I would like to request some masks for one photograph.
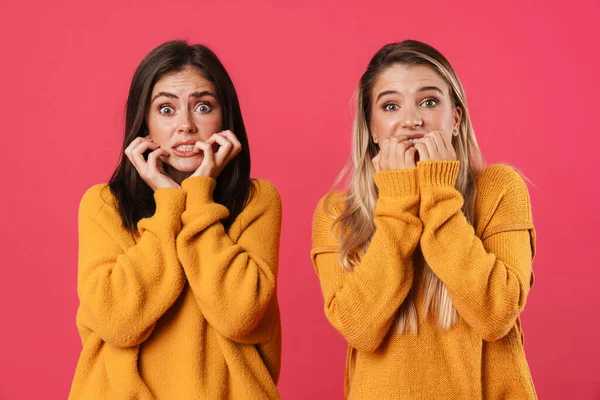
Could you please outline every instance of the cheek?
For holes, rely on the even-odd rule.
[[[219,115],[211,116],[207,116],[199,117],[196,122],[196,125],[200,133],[201,140],[206,140],[212,136],[215,133],[222,131],[222,117]]]
[[[425,124],[430,130],[439,130],[445,133],[451,133],[453,128],[453,118],[451,112],[439,112],[429,114]]]
[[[167,144],[169,140],[171,135],[172,129],[165,121],[161,121],[155,118],[151,117],[147,119],[147,124],[150,136],[152,140],[160,145]]]
[[[399,118],[392,115],[384,114],[380,112],[375,112],[372,116],[372,121],[371,125],[380,140],[387,137],[392,136],[397,127],[399,123]]]

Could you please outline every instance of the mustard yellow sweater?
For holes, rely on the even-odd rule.
[[[349,342],[346,365],[345,394],[350,399],[536,399],[535,392],[524,353],[519,318],[533,280],[531,267],[535,243],[528,191],[520,175],[509,167],[498,165],[487,168],[477,181],[476,226],[471,227],[461,210],[463,198],[455,188],[459,167],[458,161],[427,161],[410,170],[377,173],[374,177],[379,193],[374,218],[376,229],[369,247],[351,273],[338,263],[339,245],[331,230],[333,220],[330,215],[339,215],[343,209],[343,193],[333,193],[330,202],[321,201],[314,215],[312,259],[322,287],[327,319]],[[434,320],[423,313],[424,295],[419,280],[419,258],[424,259],[445,285],[460,317],[457,325],[447,331],[441,331]],[[394,323],[397,312],[414,283],[418,317],[418,334],[398,334]]]
[[[80,302],[76,321],[83,345],[69,399],[183,399],[278,399],[277,383],[280,366],[281,331],[276,289],[281,212],[280,196],[273,185],[263,180],[253,181],[253,196],[227,232],[220,221],[229,215],[229,210],[211,199],[216,182],[213,178],[195,177],[183,181],[182,189],[160,189],[155,192],[156,212],[152,217],[141,220],[138,225],[140,235],[136,238],[123,229],[114,198],[106,185],[97,185],[88,190],[82,199],[79,215],[79,254],[78,291]]]

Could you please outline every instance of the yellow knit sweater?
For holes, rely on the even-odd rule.
[[[487,168],[477,181],[476,226],[471,227],[461,210],[463,198],[455,188],[459,165],[456,160],[419,162],[415,169],[376,173],[374,179],[379,192],[374,219],[376,229],[369,246],[351,273],[338,263],[339,243],[332,233],[332,215],[339,215],[343,209],[343,193],[333,193],[330,201],[321,200],[314,216],[312,260],[322,288],[327,319],[349,342],[346,366],[345,387],[346,398],[354,399],[536,399],[535,392],[524,352],[519,318],[533,280],[531,265],[535,247],[535,235],[526,185],[518,173],[509,167],[498,165]],[[445,285],[460,317],[457,325],[447,331],[441,331],[431,316],[425,317],[423,310],[424,298],[419,276],[419,259],[424,259]],[[418,317],[418,334],[398,334],[394,323],[397,311],[414,284]]]
[[[160,189],[155,192],[156,212],[152,217],[141,220],[138,225],[140,236],[134,237],[123,228],[114,198],[106,185],[97,185],[88,190],[82,199],[79,215],[79,256],[78,289],[80,304],[77,315],[77,325],[83,344],[69,399],[183,399],[278,399],[277,383],[280,366],[281,331],[276,290],[281,213],[280,197],[273,185],[263,180],[253,181],[253,196],[227,232],[220,221],[229,215],[229,210],[211,199],[216,182],[213,178],[195,177],[184,180],[181,189]]]

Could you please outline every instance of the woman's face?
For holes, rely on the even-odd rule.
[[[449,87],[441,77],[430,67],[418,65],[410,66],[396,64],[386,69],[375,81],[371,95],[371,102],[372,106],[370,131],[376,142],[381,143],[385,138],[402,134],[410,139],[418,139],[432,131],[442,131],[444,138],[450,142],[454,126],[458,127],[460,121],[461,111],[453,105],[449,92]]]
[[[217,97],[214,85],[202,76],[199,70],[193,67],[187,67],[181,71],[167,74],[157,81],[152,90],[150,106],[146,114],[146,121],[151,139],[169,153],[168,157],[161,158],[165,164],[167,172],[172,175],[191,174],[199,167],[204,155],[194,150],[195,141],[205,141],[222,129],[222,109]]]

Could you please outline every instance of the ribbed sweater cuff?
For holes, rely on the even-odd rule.
[[[379,196],[387,196],[394,197],[406,195],[414,195],[419,193],[418,184],[418,177],[416,168],[405,170],[399,170],[378,172],[374,174],[374,180],[379,192]]]
[[[420,185],[445,186],[449,186],[454,187],[457,179],[460,166],[460,161],[437,161],[425,161],[417,163],[417,167]]]

